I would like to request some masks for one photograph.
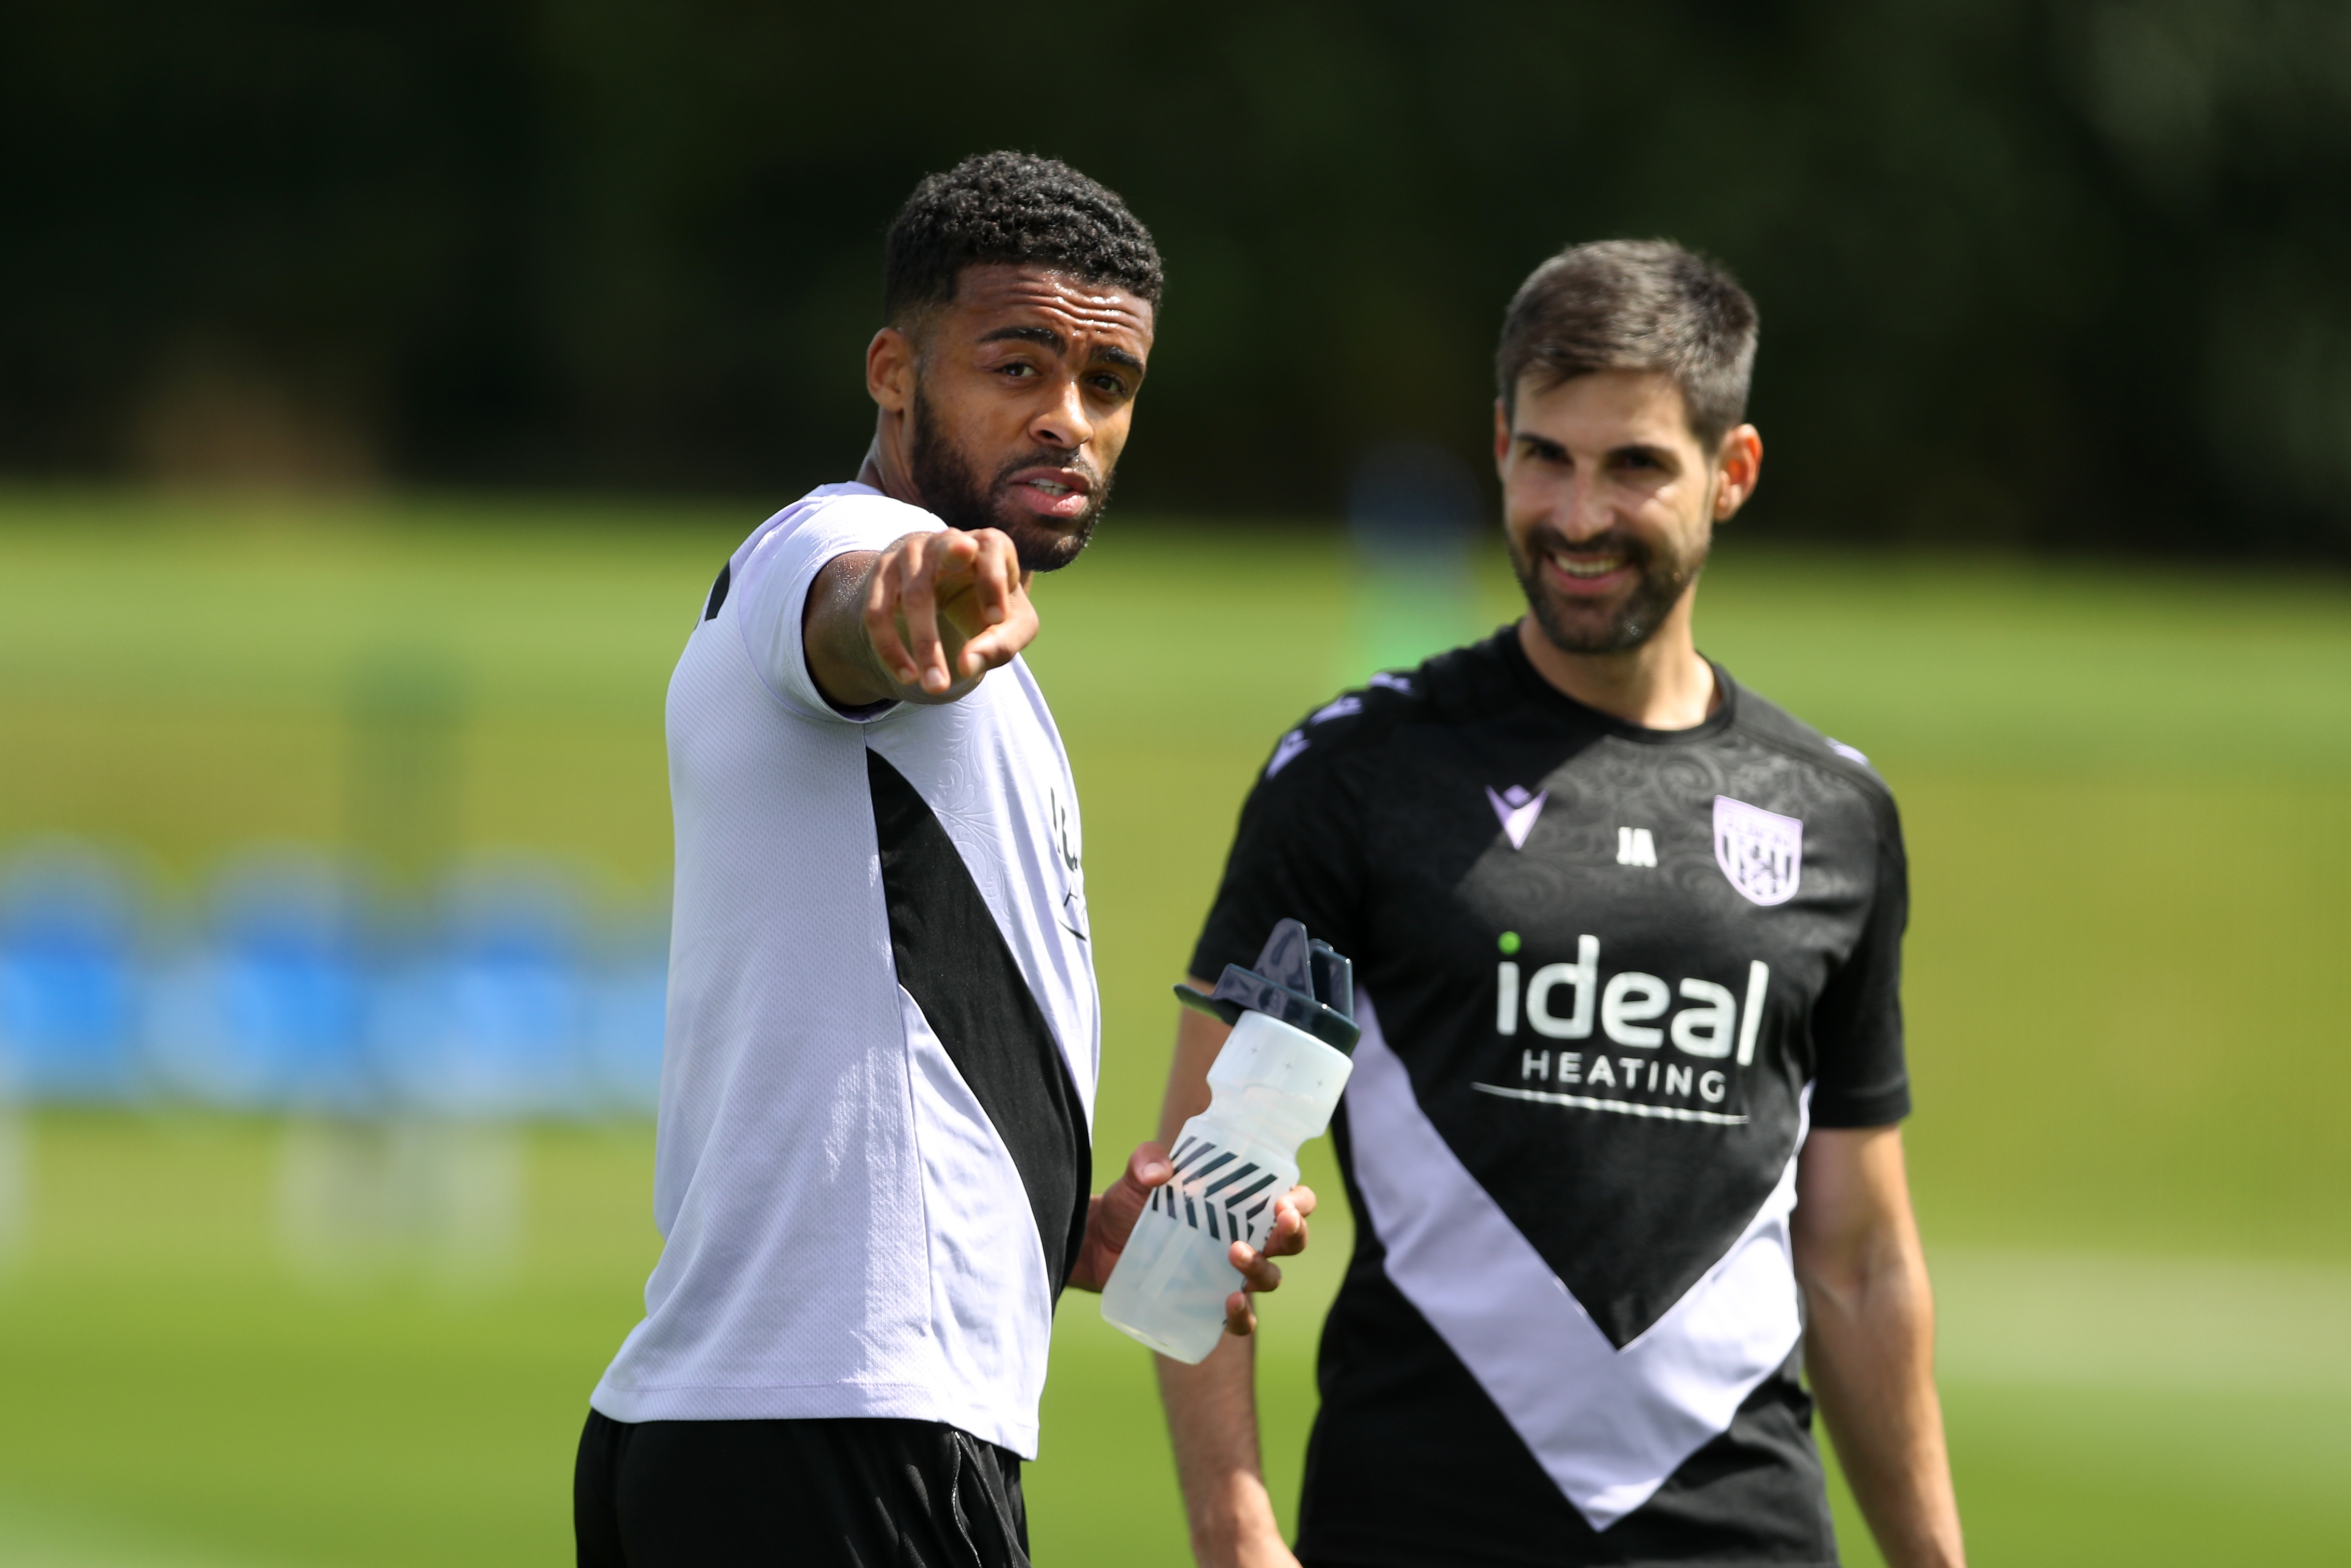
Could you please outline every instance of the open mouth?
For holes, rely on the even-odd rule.
[[[1012,476],[1008,486],[1013,496],[1036,515],[1059,519],[1074,519],[1083,515],[1091,497],[1092,483],[1083,474],[1072,469],[1029,469]]]

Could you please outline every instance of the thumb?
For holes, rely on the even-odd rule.
[[[1123,1249],[1153,1189],[1165,1184],[1174,1174],[1163,1145],[1153,1141],[1139,1145],[1131,1155],[1121,1177],[1102,1195],[1102,1209],[1099,1218],[1103,1240],[1113,1249]]]

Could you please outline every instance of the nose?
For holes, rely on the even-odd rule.
[[[1027,430],[1030,437],[1040,445],[1072,452],[1084,446],[1092,437],[1092,425],[1084,410],[1082,393],[1075,378],[1064,377],[1058,382],[1058,396],[1031,418]]]
[[[1573,477],[1555,523],[1569,543],[1580,543],[1609,532],[1614,523],[1612,511],[1594,477],[1587,472],[1580,471]]]

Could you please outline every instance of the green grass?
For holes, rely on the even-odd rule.
[[[2351,590],[2338,578],[1773,551],[1732,537],[1701,593],[1702,642],[1745,681],[1874,757],[1903,800],[1915,873],[1908,997],[1920,1111],[1908,1134],[1923,1223],[1947,1287],[1950,1420],[1962,1499],[1980,1562],[2043,1563],[2314,1561],[2351,1529],[2341,1489],[2351,1377],[2320,1351],[2257,1362],[2214,1348],[2238,1338],[2324,1346],[2351,1317],[2351,1150],[2336,1131],[2351,987]],[[261,1122],[44,1114],[32,1133],[30,1222],[0,1283],[0,1560],[70,1565],[518,1563],[565,1560],[568,1460],[588,1389],[629,1322],[650,1258],[649,1136],[632,1129],[532,1134],[524,1254],[502,1284],[405,1266],[322,1283],[288,1260],[271,1219],[282,1130]],[[669,665],[718,560],[754,519],[747,514],[442,504],[332,510],[19,495],[0,502],[0,842],[62,830],[135,850],[167,899],[186,896],[222,853],[257,838],[332,843],[346,827],[354,682],[391,663],[438,669],[465,695],[457,799],[461,841],[565,857],[630,904],[658,893],[668,856],[659,708]],[[1274,736],[1358,668],[1350,569],[1335,535],[1118,522],[1080,567],[1039,590],[1046,631],[1033,653],[1079,772],[1107,1025],[1097,1145],[1107,1166],[1152,1124],[1180,972],[1240,796]],[[1145,1358],[1075,1295],[1064,1303],[1031,1498],[1042,1561],[1181,1563],[1182,1531]],[[1287,1509],[1311,1413],[1313,1321],[1344,1250],[1345,1216],[1324,1166],[1328,1221],[1269,1317],[1263,1371],[1270,1469]],[[1509,613],[1508,578],[1489,569],[1480,585],[1492,621]],[[2099,1301],[2090,1332],[2061,1309]]]

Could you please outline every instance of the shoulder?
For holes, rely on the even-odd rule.
[[[1384,749],[1399,729],[1458,723],[1509,701],[1508,671],[1489,641],[1436,655],[1414,669],[1377,673],[1362,685],[1346,689],[1308,712],[1278,739],[1262,773],[1260,784],[1295,769],[1301,775],[1318,773]]]
[[[797,543],[823,542],[836,546],[834,553],[881,548],[910,533],[935,531],[946,527],[940,519],[925,510],[893,498],[861,483],[821,486],[762,521],[737,553],[737,570]]]
[[[1736,709],[1732,730],[1818,775],[1825,782],[1860,798],[1882,830],[1898,837],[1898,816],[1892,790],[1859,749],[1830,737],[1758,693],[1732,682]]]

